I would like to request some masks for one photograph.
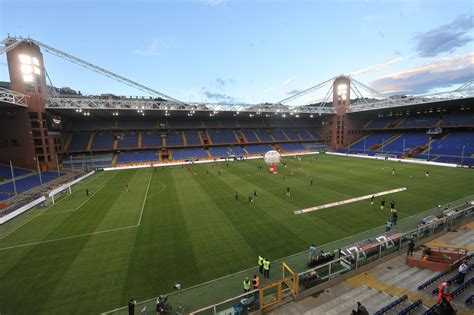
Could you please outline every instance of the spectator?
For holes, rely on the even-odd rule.
[[[360,315],[369,315],[369,313],[365,307],[359,302],[357,302],[358,307],[357,308],[357,314]]]
[[[309,260],[310,262],[314,260],[316,257],[316,248],[314,244],[311,244],[309,248]]]
[[[439,305],[438,309],[439,315],[453,315],[457,313],[451,304],[447,299],[443,297],[441,302]]]
[[[135,306],[137,302],[136,301],[133,297],[128,303],[128,314],[130,315],[134,315],[135,313]]]
[[[438,294],[436,302],[439,304],[444,300],[445,300],[448,302],[449,302],[453,299],[452,298],[450,294],[450,281],[446,281],[448,282],[443,282],[439,287]]]
[[[459,266],[458,270],[457,283],[459,284],[463,284],[464,282],[465,277],[468,271],[469,265],[468,267],[467,260],[463,260],[462,264]]]
[[[414,246],[415,248],[415,242],[414,238],[411,238],[408,244],[407,258],[409,256],[413,256]]]

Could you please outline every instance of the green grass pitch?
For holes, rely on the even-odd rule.
[[[408,191],[386,196],[387,203],[395,199],[400,219],[471,194],[474,186],[474,173],[470,170],[320,155],[283,159],[295,173],[283,180],[281,165],[279,175],[271,175],[267,171],[257,172],[257,165],[264,165],[262,160],[194,165],[191,171],[180,167],[100,172],[74,187],[74,194],[63,197],[55,206],[36,210],[0,227],[0,314],[48,314],[97,313],[124,306],[132,296],[141,301],[171,291],[174,281],[178,280],[186,287],[255,266],[259,253],[273,260],[307,249],[310,243],[323,244],[382,225],[389,219],[389,211],[382,212],[379,207],[380,197],[372,207],[368,200],[300,215],[293,215],[294,210],[406,186]],[[247,199],[256,189],[258,196],[252,206]],[[90,189],[92,197],[85,197],[85,187]],[[291,187],[291,197],[286,196],[286,186]],[[425,177],[425,170],[430,170],[430,178]],[[124,185],[129,185],[129,192],[124,192]],[[310,178],[314,179],[314,186],[310,187]],[[235,202],[236,191],[241,197]],[[396,168],[396,175],[392,175],[392,168]]]

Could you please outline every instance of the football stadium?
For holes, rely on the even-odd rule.
[[[336,75],[289,94],[278,101],[246,102],[184,100],[127,77],[127,71],[94,64],[93,59],[36,38],[7,35],[1,42],[0,53],[9,77],[0,84],[0,314],[376,314],[473,314],[474,310],[474,108],[472,51],[468,78],[432,93],[384,93],[351,73]],[[59,69],[56,60],[136,91],[138,96],[124,96],[101,85],[90,87],[95,93],[82,93],[75,88],[54,86],[55,79],[69,81],[76,73]],[[315,102],[302,101],[313,93],[323,96]]]

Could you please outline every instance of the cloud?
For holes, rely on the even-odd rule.
[[[292,96],[297,94],[303,91],[304,90],[294,89],[289,91],[288,91],[284,94],[287,96]]]
[[[153,39],[151,43],[146,47],[143,49],[137,49],[133,51],[138,55],[146,57],[155,56],[159,55],[161,53],[163,46],[158,39]]]
[[[419,94],[426,93],[436,88],[448,87],[457,84],[464,83],[473,79],[474,69],[474,52],[467,54],[449,57],[439,58],[430,63],[414,69],[385,76],[379,78],[369,82],[369,85],[376,90],[383,93],[388,94],[395,92],[399,93]]]
[[[371,72],[380,71],[388,68],[400,62],[409,58],[410,57],[397,57],[385,63],[379,64],[371,65],[362,69],[350,73],[352,76],[364,74]]]
[[[466,34],[473,28],[473,22],[474,18],[472,14],[465,14],[457,17],[449,24],[443,25],[428,31],[414,36],[415,45],[415,49],[420,56],[425,57],[433,57],[445,52],[453,52],[457,47],[461,47],[474,39]]]
[[[210,92],[204,88],[201,88],[201,93],[208,101],[222,103],[231,103],[235,102],[235,99],[232,97],[225,94],[219,93]]]
[[[207,0],[207,5],[210,6],[214,6],[212,7],[217,6],[225,5],[227,4],[227,0]]]
[[[226,79],[218,78],[215,80],[215,84],[219,89],[223,90],[227,86],[235,84],[237,82],[233,79]]]
[[[275,88],[273,87],[268,88],[264,89],[264,91],[265,93],[270,92],[275,90]]]
[[[289,78],[282,83],[281,86],[285,86],[287,85],[296,79],[296,77],[293,77]]]

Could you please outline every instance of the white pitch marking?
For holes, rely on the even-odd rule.
[[[377,197],[379,196],[400,192],[407,190],[406,186],[401,188],[393,189],[394,190],[389,190],[377,193],[367,195],[353,198],[340,201],[336,202],[329,203],[324,205],[312,207],[304,209],[296,210],[293,211],[295,215],[302,214],[319,210],[342,205],[359,201],[369,199],[373,196]]]
[[[142,206],[142,207],[139,219],[137,226],[140,226],[143,213],[147,198],[150,185],[153,173],[153,171],[150,175],[146,191]]]
[[[96,195],[105,185],[102,185],[101,187],[76,208],[71,210],[57,211],[41,214],[44,215],[49,215],[61,213],[73,212],[78,210],[86,203]]]
[[[160,182],[161,186],[162,184],[162,189],[160,191],[150,194],[151,195],[147,198],[151,198],[159,194],[165,190],[166,189],[166,185]]]
[[[42,241],[24,244],[11,246],[2,248],[0,248],[0,251],[6,250],[23,247],[53,242],[58,241],[65,240],[87,236],[101,234],[115,231],[133,228],[135,228],[139,225],[132,225],[134,226],[130,226],[112,229],[83,234],[71,236],[60,238]]]

